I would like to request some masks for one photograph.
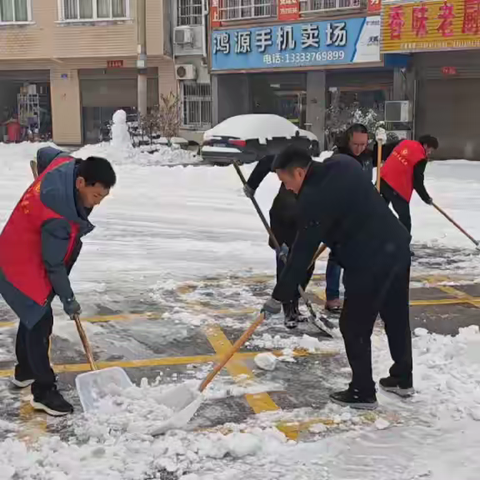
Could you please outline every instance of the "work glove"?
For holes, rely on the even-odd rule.
[[[385,145],[387,142],[387,133],[385,129],[380,127],[380,128],[377,129],[375,135],[377,143],[382,143],[380,144]]]
[[[81,313],[81,307],[80,305],[74,297],[71,298],[63,301],[63,305],[65,313],[70,317],[73,321],[75,317],[80,315]]]
[[[253,198],[255,194],[255,190],[252,188],[247,184],[245,184],[243,188],[244,193],[247,197],[251,199]]]
[[[273,315],[280,313],[282,304],[281,302],[271,297],[270,299],[265,302],[261,310],[261,311],[265,316],[265,318],[268,318]]]
[[[284,243],[283,243],[280,248],[280,249],[277,253],[277,257],[286,264],[288,259],[289,249],[289,247]]]

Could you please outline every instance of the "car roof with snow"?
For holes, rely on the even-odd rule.
[[[223,121],[211,129],[205,132],[204,136],[204,140],[214,137],[220,137],[224,136],[240,138],[245,140],[252,139],[269,139],[275,137],[290,138],[295,136],[298,131],[301,136],[305,136],[304,131],[292,124],[289,120],[274,114],[245,114],[231,117]]]

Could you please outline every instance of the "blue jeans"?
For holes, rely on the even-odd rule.
[[[326,273],[326,297],[327,301],[336,299],[340,298],[340,286],[341,268],[338,264],[336,260],[334,255],[330,252],[329,259],[327,264]]]

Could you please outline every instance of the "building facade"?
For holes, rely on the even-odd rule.
[[[3,121],[16,110],[24,122],[35,121],[40,132],[50,128],[55,142],[64,146],[99,141],[103,127],[116,109],[123,108],[128,112],[134,112],[137,106],[137,29],[135,0],[3,0],[0,12],[0,107]],[[177,90],[172,57],[170,23],[170,1],[147,0],[148,102],[150,106],[156,105],[160,94]]]
[[[247,113],[272,113],[284,116],[303,129],[310,130],[318,136],[321,143],[325,140],[324,132],[332,129],[346,106],[354,104],[365,110],[370,109],[382,114],[385,101],[396,99],[403,100],[408,94],[405,70],[407,65],[405,56],[383,56],[380,51],[381,17],[381,3],[376,0],[250,0],[212,0],[210,10],[211,29],[210,48],[213,100],[213,118],[214,124],[232,115]]]
[[[439,137],[440,147],[436,157],[444,159],[455,158],[480,159],[480,139],[478,132],[480,115],[480,0],[393,1],[384,0],[382,16],[382,52],[409,55],[415,83],[415,129],[418,135],[426,132]]]
[[[208,64],[207,42],[208,26],[208,3],[204,0],[173,0],[171,14],[173,52],[175,64],[175,73],[178,84],[178,91],[182,101],[182,136],[190,140],[200,142],[204,131],[212,127],[211,85]]]

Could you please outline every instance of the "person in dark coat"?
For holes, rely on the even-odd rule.
[[[334,154],[341,154],[348,155],[355,159],[360,165],[368,180],[372,182],[374,164],[375,166],[378,153],[378,144],[376,141],[372,149],[368,149],[369,135],[366,125],[357,123],[350,126],[339,138],[333,149]],[[330,253],[326,271],[326,301],[325,306],[326,310],[335,313],[341,311],[340,290],[340,286],[341,268],[332,252]],[[386,133],[383,129],[379,129],[376,134],[377,138],[381,135],[383,141],[382,158],[384,160],[388,157],[398,142],[394,142],[386,143]]]
[[[16,342],[17,363],[12,383],[19,388],[32,387],[32,407],[58,417],[73,412],[73,406],[57,391],[56,378],[49,361],[49,341],[53,326],[52,299],[57,295],[60,299],[67,315],[72,319],[81,313],[81,309],[70,284],[69,273],[79,254],[82,246],[81,238],[95,228],[87,219],[94,207],[102,202],[116,182],[114,170],[106,159],[93,157],[84,160],[76,159],[57,149],[46,147],[37,152],[38,177],[22,197],[0,235],[0,294],[20,319]]]
[[[282,252],[276,252],[277,278],[279,280],[284,268],[284,261],[280,257],[279,253],[288,257],[288,253],[294,242],[297,234],[296,203],[296,195],[290,191],[282,184],[269,212],[270,220],[270,225],[277,240],[282,247]],[[255,195],[257,189],[266,176],[270,173],[275,156],[273,155],[268,155],[259,161],[249,177],[247,184],[244,188],[245,195],[250,198]],[[299,321],[305,320],[300,316],[299,305],[300,296],[298,290],[291,301],[283,303],[283,308],[285,319],[285,326],[288,328],[295,328]],[[312,265],[307,271],[300,284],[305,290],[310,280],[315,267]],[[269,238],[269,246],[275,250],[273,242]]]
[[[323,163],[313,162],[307,151],[293,147],[288,147],[274,159],[273,168],[287,189],[297,194],[298,235],[291,250],[288,263],[272,293],[262,310],[267,316],[279,313],[281,304],[293,300],[298,285],[303,279],[312,257],[320,243],[324,242],[334,253],[339,263],[344,269],[344,281],[346,297],[340,318],[340,326],[352,372],[352,380],[347,390],[330,394],[331,400],[341,405],[357,408],[371,409],[377,406],[375,384],[372,377],[371,336],[378,313],[384,322],[391,354],[394,363],[390,370],[390,376],[380,380],[381,387],[402,396],[412,395],[412,354],[409,315],[410,235],[390,210],[371,182],[365,176],[358,162],[349,156],[337,153]]]
[[[424,174],[429,158],[433,151],[438,149],[439,145],[438,139],[430,135],[421,136],[418,141],[412,140],[404,140],[398,144],[388,157],[381,171],[381,193],[388,205],[390,203],[397,214],[400,221],[410,233],[411,231],[411,225],[410,202],[414,189],[423,201],[428,205],[432,205],[432,199],[425,188],[424,181]]]

